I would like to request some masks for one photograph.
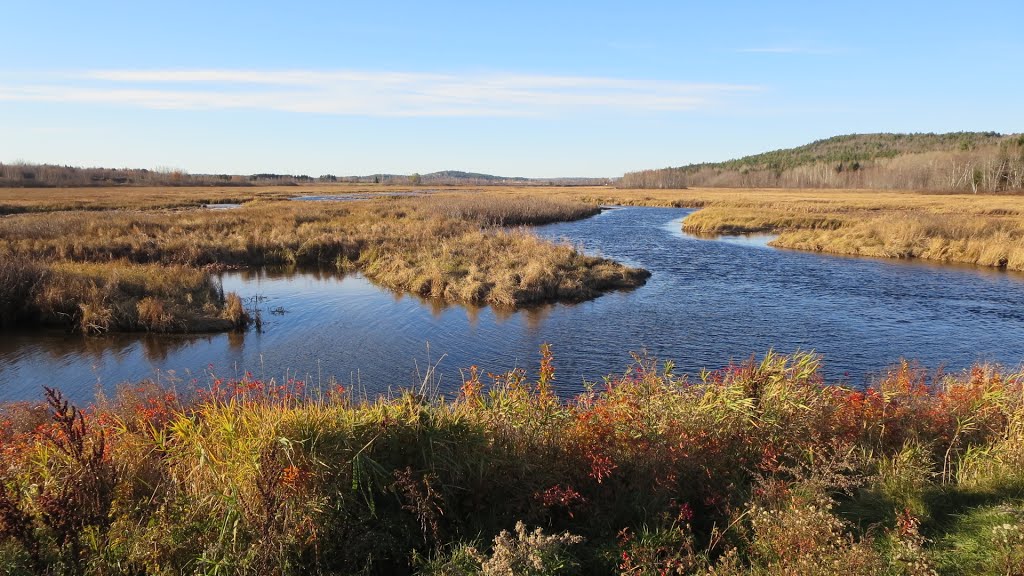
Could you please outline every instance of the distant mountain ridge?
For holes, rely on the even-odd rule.
[[[376,174],[367,176],[349,177],[338,177],[338,181],[369,183],[431,185],[544,185],[569,186],[602,185],[610,184],[613,180],[606,178],[572,177],[542,178],[512,177],[454,170],[446,170],[423,174],[400,175],[392,174]]]
[[[522,182],[529,182],[531,179],[523,177],[507,177],[478,173],[453,170],[446,170],[423,175],[427,179],[442,179],[446,178],[459,179],[470,179],[494,181],[496,180]]]
[[[956,132],[942,134],[926,133],[912,134],[884,133],[843,135],[815,141],[802,146],[776,150],[721,162],[692,164],[678,167],[628,173],[618,182],[622,187],[675,188],[693,186],[748,187],[899,188],[954,191],[997,192],[1021,189],[1024,185],[1024,134],[1005,135],[994,132]]]
[[[132,169],[86,168],[45,164],[30,164],[24,163],[6,164],[0,163],[0,188],[99,187],[138,186],[215,186],[290,185],[343,182],[356,183],[375,183],[393,185],[547,185],[562,186],[605,185],[612,181],[607,178],[569,177],[549,178],[506,177],[480,173],[451,170],[440,171],[422,175],[418,174],[405,175],[380,173],[363,176],[338,176],[327,174],[319,176],[267,173],[244,175],[218,174],[192,174],[176,169],[151,170],[145,169]]]

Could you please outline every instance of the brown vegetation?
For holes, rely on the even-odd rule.
[[[245,312],[238,313],[224,307],[225,298],[208,272],[179,265],[138,264],[125,261],[94,263],[63,261],[36,265],[20,255],[7,258],[0,279],[0,327],[23,324],[69,325],[85,333],[96,334],[112,331],[134,330],[160,332],[217,331],[245,326],[249,321]],[[237,299],[237,295],[229,294],[227,300]]]
[[[894,258],[918,258],[947,262],[956,262],[1024,271],[1024,219],[969,215],[913,215],[890,213],[863,219],[850,219],[843,226],[827,230],[793,230],[782,233],[774,242],[776,246],[851,255]]]
[[[592,298],[602,291],[641,284],[647,273],[579,254],[570,247],[541,242],[527,232],[507,227],[581,218],[596,212],[599,204],[701,207],[683,223],[688,232],[704,235],[759,232],[779,233],[775,246],[866,256],[909,257],[1024,269],[1024,209],[1016,195],[930,194],[898,191],[751,189],[624,190],[605,187],[532,187],[446,188],[422,196],[369,198],[373,192],[408,191],[373,185],[332,184],[287,188],[218,188],[37,189],[0,190],[0,204],[18,206],[23,213],[0,218],[0,257],[12,263],[0,272],[0,322],[7,324],[62,318],[89,326],[157,330],[181,329],[183,317],[210,317],[205,298],[187,315],[179,303],[190,301],[134,290],[131,305],[117,309],[95,303],[114,300],[120,291],[93,277],[98,297],[84,289],[88,282],[70,282],[81,290],[73,305],[58,309],[67,316],[51,314],[38,298],[37,278],[66,278],[48,270],[61,261],[110,265],[109,278],[117,267],[152,264],[183,266],[187,269],[276,265],[317,267],[338,271],[361,271],[381,285],[438,299],[511,308],[535,302]],[[364,197],[359,202],[296,202],[280,200],[296,193]],[[241,208],[226,211],[166,209],[229,199],[247,201]]]
[[[141,210],[181,208],[198,208],[207,204],[244,203],[262,199],[283,199],[303,195],[327,193],[335,194],[360,193],[380,189],[364,186],[322,186],[312,185],[302,187],[256,186],[242,188],[220,187],[178,187],[171,189],[152,186],[127,186],[112,188],[0,188],[0,215],[36,212],[69,211]]]
[[[684,227],[687,232],[703,235],[767,232],[779,234],[772,246],[840,254],[892,258],[915,258],[1024,270],[1024,206],[1018,197],[967,195],[932,195],[908,193],[880,193],[864,191],[761,191],[742,194],[704,195],[704,208],[685,218]]]
[[[493,194],[484,198],[471,195],[459,195],[449,194],[437,197],[428,203],[428,208],[435,213],[454,219],[476,221],[488,226],[507,226],[538,225],[553,222],[575,220],[598,214],[601,210],[595,205],[565,198],[556,197],[552,194],[533,190],[528,190],[522,193],[514,195],[506,194],[498,197]]]
[[[647,358],[570,399],[556,395],[556,359],[545,345],[535,379],[521,369],[485,378],[472,366],[460,391],[446,399],[420,389],[362,402],[336,384],[310,391],[302,380],[221,379],[213,374],[193,395],[145,383],[121,386],[116,396],[81,412],[50,390],[46,406],[0,405],[0,574],[394,574],[455,575],[690,574],[694,575],[847,574],[853,575],[1022,574],[1024,557],[1024,374],[981,365],[961,374],[933,375],[904,361],[864,390],[824,383],[814,355],[775,356],[689,377]]]
[[[686,218],[683,228],[689,233],[701,236],[711,236],[727,234],[745,234],[780,231],[781,230],[834,228],[840,226],[844,220],[834,214],[789,212],[780,210],[747,209],[713,206],[704,208]]]
[[[1016,195],[935,194],[900,191],[805,189],[750,189],[746,190],[696,188],[684,190],[629,190],[589,189],[566,193],[593,203],[651,206],[667,206],[701,208],[684,219],[683,227],[688,233],[704,236],[727,234],[770,233],[779,235],[772,242],[773,246],[839,254],[894,258],[913,258],[1024,270],[1024,202]]]
[[[478,193],[471,195],[434,194],[422,197],[394,197],[356,202],[306,202],[258,200],[233,210],[113,210],[15,214],[0,220],[0,258],[19,263],[0,290],[10,321],[71,319],[84,330],[129,329],[168,330],[183,314],[175,304],[185,302],[209,315],[206,308],[211,299],[193,294],[197,287],[211,283],[209,274],[198,269],[274,265],[322,267],[338,271],[360,270],[370,278],[391,288],[450,301],[511,307],[544,301],[589,299],[608,289],[640,285],[649,274],[599,258],[582,255],[571,247],[544,242],[525,231],[505,227],[581,218],[598,212],[595,207],[574,200]],[[160,280],[169,271],[175,265],[181,278],[194,277],[193,282],[183,282],[172,299]],[[177,198],[173,192],[160,199],[147,190],[134,197],[137,206],[152,207]],[[142,276],[152,273],[151,279],[126,286],[125,275]],[[22,270],[37,270],[39,280],[29,281]],[[36,209],[54,205],[41,200]],[[42,297],[56,290],[60,297]],[[238,314],[217,312],[235,318]]]

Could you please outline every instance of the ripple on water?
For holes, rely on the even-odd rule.
[[[928,263],[847,258],[775,249],[745,242],[712,241],[690,237],[680,232],[684,209],[618,208],[586,220],[537,227],[537,234],[554,239],[565,238],[590,252],[649,269],[653,274],[644,287],[582,303],[547,305],[514,312],[452,306],[386,291],[359,275],[339,276],[327,273],[236,272],[223,275],[224,290],[259,297],[265,323],[263,333],[178,336],[121,335],[98,339],[49,331],[5,335],[0,341],[0,400],[39,398],[41,384],[59,385],[80,402],[91,399],[98,382],[108,389],[121,382],[157,377],[186,386],[193,377],[203,382],[211,371],[220,376],[238,376],[247,371],[266,378],[299,375],[315,385],[331,377],[365,388],[369,394],[419,383],[427,366],[436,364],[443,390],[453,391],[463,382],[460,370],[474,364],[495,374],[515,367],[536,368],[540,344],[547,342],[554,348],[558,388],[565,393],[581,390],[584,381],[624,371],[634,350],[674,361],[681,372],[716,367],[773,349],[782,353],[812,349],[824,355],[826,377],[860,383],[905,356],[928,367],[960,370],[981,359],[1016,365],[1024,358],[1022,330],[1024,285],[1020,275],[973,268],[936,266]]]

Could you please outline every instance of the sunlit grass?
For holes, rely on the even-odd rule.
[[[21,404],[4,406],[0,420],[0,566],[15,574],[43,564],[68,572],[379,573],[414,570],[429,574],[502,573],[503,567],[533,566],[537,573],[891,573],[1010,574],[1021,561],[1017,539],[1024,528],[1020,430],[1024,417],[1024,376],[985,365],[957,375],[934,376],[905,362],[864,391],[822,382],[817,357],[768,355],[761,360],[689,377],[675,374],[671,366],[644,359],[573,398],[557,397],[556,360],[545,347],[535,378],[520,370],[493,376],[471,367],[459,393],[443,397],[425,388],[362,401],[334,383],[207,378],[174,392],[149,384],[122,387],[118,395],[61,424],[59,402],[48,410]],[[84,473],[99,475],[93,484],[75,481]]]
[[[1017,195],[934,194],[905,191],[782,189],[698,189],[668,190],[576,191],[584,198],[601,203],[702,208],[684,219],[683,230],[698,235],[765,233],[779,234],[772,246],[859,256],[894,258],[914,258],[1024,270],[1024,206]]]
[[[596,206],[565,198],[526,197],[500,194],[440,193],[427,197],[398,197],[352,202],[302,202],[274,200],[281,188],[276,188],[235,210],[159,210],[160,202],[190,202],[194,194],[217,192],[206,189],[162,191],[163,197],[151,189],[140,189],[139,196],[117,189],[144,211],[104,210],[20,214],[0,219],[0,257],[11,264],[10,271],[0,277],[0,320],[6,324],[67,321],[90,333],[114,329],[197,329],[196,321],[178,322],[181,317],[227,316],[236,321],[240,315],[196,291],[198,285],[211,282],[206,270],[236,267],[285,266],[313,267],[342,273],[357,270],[385,287],[447,301],[512,308],[543,301],[577,301],[595,297],[606,290],[636,287],[649,275],[602,258],[583,255],[574,247],[549,243],[515,226],[576,219],[597,213]],[[20,194],[40,193],[36,207],[49,209],[57,206],[40,190]],[[345,194],[356,187],[337,187]]]
[[[208,272],[180,265],[139,264],[121,260],[102,263],[64,261],[36,264],[18,256],[5,261],[6,272],[0,278],[0,324],[22,324],[69,325],[83,332],[93,334],[121,330],[170,332],[225,330],[246,325],[249,317],[234,294],[223,295],[218,284]]]

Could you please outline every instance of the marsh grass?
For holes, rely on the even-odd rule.
[[[226,310],[210,290],[210,275],[200,269],[281,265],[315,267],[343,272],[358,270],[389,288],[447,301],[515,308],[534,302],[585,300],[611,289],[629,288],[642,284],[649,274],[601,258],[586,256],[569,246],[551,244],[516,226],[580,218],[596,213],[596,207],[566,199],[529,198],[480,193],[469,195],[439,194],[433,197],[390,198],[355,202],[303,202],[260,200],[231,211],[85,211],[15,215],[0,219],[0,256],[12,262],[39,262],[38,269],[22,263],[0,276],[0,317],[7,323],[34,318],[48,323],[64,318],[88,333],[117,329],[174,330],[218,327],[213,316],[232,320],[224,326],[241,324],[239,307],[229,302]]]
[[[267,186],[261,187],[178,187],[131,186],[108,188],[0,188],[0,215],[42,212],[76,211],[135,210],[154,210],[178,208],[199,208],[207,204],[230,203],[244,203],[264,199],[285,199],[301,194],[315,194],[339,189],[315,186],[293,187]],[[341,190],[357,192],[364,188],[348,187]]]
[[[535,378],[520,370],[494,376],[472,367],[454,398],[417,390],[361,401],[335,384],[312,391],[301,381],[224,380],[214,376],[191,396],[150,385],[122,386],[117,396],[79,413],[84,447],[102,445],[101,465],[117,471],[107,513],[81,524],[78,550],[42,515],[40,486],[59,494],[78,464],[54,452],[54,442],[68,436],[45,412],[24,404],[4,406],[0,420],[0,566],[22,574],[34,564],[75,557],[81,573],[366,573],[420,572],[434,574],[510,573],[871,574],[960,573],[1003,574],[1019,565],[1018,534],[1024,527],[1021,468],[1006,454],[1018,454],[1024,377],[983,365],[965,374],[934,376],[905,362],[864,391],[823,383],[814,355],[774,356],[689,377],[675,375],[671,366],[644,359],[571,399],[556,395],[556,360],[545,347]],[[90,496],[100,485],[75,488]]]
[[[33,292],[44,276],[44,268],[25,260],[8,257],[0,268],[0,328],[5,328],[16,324],[23,320],[28,313],[25,303],[31,301]]]
[[[797,229],[804,231],[809,230],[834,229],[842,226],[847,218],[842,215],[749,208],[730,208],[714,206],[704,208],[688,216],[684,221],[684,231],[695,235],[708,236],[773,232],[779,232]]]
[[[98,334],[113,331],[136,330],[158,332],[216,331],[245,326],[249,320],[244,309],[239,312],[230,305],[238,296],[229,293],[226,302],[219,285],[208,272],[180,265],[137,264],[125,261],[102,263],[60,261],[52,264],[34,264],[17,257],[9,259],[4,269],[9,271],[0,279],[1,310],[6,310],[7,325],[32,324],[68,326],[89,334]]]
[[[598,206],[563,198],[554,198],[549,194],[497,196],[493,193],[478,193],[474,195],[464,195],[447,194],[434,199],[417,199],[418,203],[426,205],[432,211],[457,220],[472,220],[487,226],[511,226],[538,225],[554,222],[576,220],[595,215],[601,211]]]
[[[758,232],[771,232],[779,234],[772,244],[781,247],[859,256],[894,258],[917,258],[1019,270],[1024,270],[1024,211],[1016,197],[906,194],[793,194],[766,194],[760,205],[754,197],[743,199],[733,198],[721,204],[713,204],[689,216],[684,222],[684,230],[697,234],[728,234]]]
[[[215,268],[275,265],[308,266],[341,271],[358,270],[384,286],[446,301],[514,308],[542,301],[587,299],[607,289],[637,286],[647,274],[540,241],[510,227],[575,219],[594,214],[599,204],[701,207],[684,221],[685,230],[698,235],[777,232],[776,246],[872,257],[921,258],[1024,270],[1024,214],[1017,197],[859,190],[711,189],[667,190],[618,190],[609,188],[447,187],[419,197],[398,197],[334,203],[281,201],[282,195],[367,193],[398,189],[368,185],[322,185],[281,188],[148,188],[93,191],[52,189],[0,191],[26,210],[56,210],[79,205],[80,210],[9,216],[0,220],[0,257],[44,263],[63,261],[104,263],[118,260]],[[230,211],[166,210],[166,206],[193,206],[203,201],[246,200],[244,207]],[[0,302],[7,302],[26,282],[13,280],[13,268],[0,289]],[[4,304],[4,323],[26,316]],[[146,306],[145,312],[160,326],[158,307]]]
[[[783,231],[773,244],[783,247],[862,256],[898,258],[919,258],[937,261],[962,263],[1024,271],[1024,218],[949,214],[933,215],[884,214],[865,218],[847,218],[844,224],[828,229],[799,229]]]
[[[1024,208],[1019,195],[940,194],[905,191],[784,189],[695,189],[683,190],[577,191],[578,196],[594,202],[632,205],[701,208],[683,220],[683,230],[702,237],[727,234],[770,233],[778,234],[772,245],[780,247],[848,255],[889,258],[919,258],[942,262],[960,263],[1024,271]]]

